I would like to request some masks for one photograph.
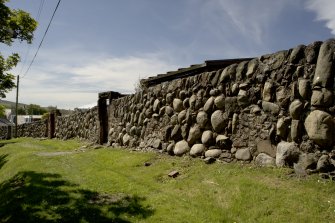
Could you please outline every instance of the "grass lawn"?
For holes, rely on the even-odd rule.
[[[290,222],[335,222],[335,183],[319,179],[317,175],[309,176],[306,180],[288,176],[291,170],[274,168],[260,168],[250,165],[215,163],[207,166],[202,160],[185,157],[173,157],[156,153],[147,153],[108,148],[94,149],[88,146],[84,148],[85,143],[74,140],[65,141],[55,140],[42,140],[26,138],[0,142],[5,145],[0,148],[0,222],[156,222]],[[180,175],[175,178],[168,177],[168,173],[174,170],[179,171]],[[152,164],[145,167],[145,161]]]

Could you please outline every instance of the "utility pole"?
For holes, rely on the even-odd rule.
[[[19,86],[19,74],[17,77],[17,84],[16,99],[16,103],[15,112],[16,116],[15,121],[15,136],[17,139],[18,135],[18,128],[17,130],[18,126],[18,102]]]

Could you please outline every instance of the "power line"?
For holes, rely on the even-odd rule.
[[[26,64],[30,51],[31,48],[31,44],[28,44],[27,49],[25,54],[23,63],[22,64],[21,69],[19,73],[21,75],[25,66],[26,66]],[[36,20],[38,23],[41,15],[41,11],[42,12],[45,1],[46,0],[40,0],[40,2],[38,10],[36,17]]]
[[[41,41],[35,54],[28,68],[22,77],[22,78],[26,76],[30,69],[39,51],[39,49],[40,49],[45,38],[50,26],[52,22],[56,12],[58,8],[61,1],[62,0],[58,0],[58,2],[51,18],[48,25],[46,30]]]

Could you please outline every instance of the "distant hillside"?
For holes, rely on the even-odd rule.
[[[4,107],[10,108],[15,107],[16,103],[14,102],[9,101],[0,99],[0,104],[6,106]],[[18,106],[21,107],[27,106],[26,104],[20,103],[19,102]]]
[[[4,105],[6,108],[10,109],[14,109],[16,105],[16,103],[14,102],[9,101],[0,99],[0,105]],[[73,110],[59,109],[62,115],[67,115],[73,113],[71,112],[75,112]],[[18,107],[20,108],[24,108],[24,107],[28,106],[28,104],[18,103]],[[48,110],[51,108],[49,107],[42,107],[42,106],[40,107]]]

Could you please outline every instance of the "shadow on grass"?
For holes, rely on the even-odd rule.
[[[39,222],[43,223],[56,222],[129,222],[133,220],[144,219],[155,213],[152,208],[140,204],[146,199],[141,197],[122,194],[101,194],[88,190],[76,189],[78,185],[72,184],[70,182],[62,180],[60,175],[56,174],[29,172],[20,172],[12,178],[0,184],[0,222]]]
[[[13,144],[18,142],[5,140],[0,140],[0,147],[2,147],[8,144]]]
[[[0,169],[4,166],[7,161],[7,159],[6,159],[8,155],[6,154],[2,154],[4,155],[0,155]]]

